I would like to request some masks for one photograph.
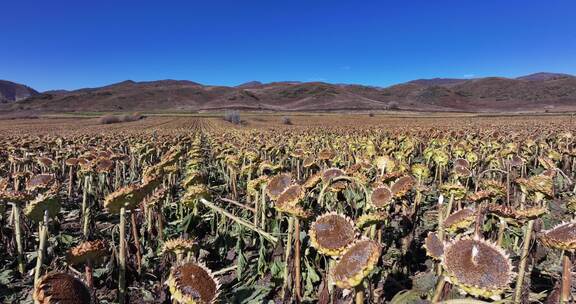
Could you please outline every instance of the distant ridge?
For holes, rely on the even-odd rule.
[[[470,80],[471,79],[463,79],[443,78],[434,78],[430,79],[422,79],[414,80],[407,83],[430,86],[435,86],[448,85],[460,83]]]
[[[27,98],[33,96],[37,95],[40,93],[27,86],[13,82],[4,80],[0,80],[0,103],[7,103],[19,101]]]
[[[558,73],[551,73],[539,72],[541,73],[536,73],[516,78],[517,79],[521,80],[536,81],[544,81],[558,79],[568,78],[572,78],[576,77],[568,74]]]
[[[438,78],[428,79],[420,79],[384,88],[352,84],[333,84],[322,82],[306,82],[290,81],[266,83],[252,81],[233,87],[227,86],[207,85],[185,80],[166,80],[137,82],[129,80],[96,88],[88,88],[70,91],[50,91],[41,94],[20,84],[17,100],[0,105],[0,113],[15,112],[64,112],[87,111],[93,112],[132,111],[211,111],[227,109],[279,111],[370,111],[391,109],[429,111],[503,112],[512,111],[576,111],[576,77],[567,74],[553,73],[537,73],[516,78],[491,77],[468,79]]]

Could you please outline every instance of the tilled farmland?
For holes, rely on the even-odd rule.
[[[288,126],[276,116],[248,116],[239,126],[215,117],[151,117],[135,122],[101,125],[94,119],[51,119],[0,121],[0,303],[323,303],[574,303],[574,263],[576,244],[576,140],[571,116],[496,117],[432,117],[406,118],[360,115],[324,116],[293,116]]]

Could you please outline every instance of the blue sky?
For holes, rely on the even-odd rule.
[[[450,77],[516,76],[541,71],[576,73],[576,0],[499,0],[337,1],[313,0],[273,1],[124,1],[120,0],[76,1],[3,1],[0,22],[0,78],[27,84],[39,90],[70,89],[99,86],[125,80],[187,79],[207,84],[234,85],[253,80],[266,82],[285,80],[320,81],[385,86],[417,78]]]

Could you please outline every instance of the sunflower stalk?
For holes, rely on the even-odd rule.
[[[294,259],[295,281],[295,293],[297,300],[301,300],[302,291],[301,290],[302,275],[301,272],[301,252],[300,229],[300,221],[298,217],[294,217],[294,240],[295,246],[294,244],[295,255]]]
[[[520,257],[519,269],[518,274],[518,278],[516,283],[516,287],[514,295],[514,303],[522,303],[522,298],[523,284],[526,274],[526,269],[528,257],[530,249],[533,228],[534,224],[534,220],[529,220],[524,235],[524,242],[522,250]]]
[[[354,296],[355,300],[354,304],[364,304],[365,302],[365,292],[364,287],[362,283],[361,283],[357,286],[356,286],[354,290],[355,294]]]
[[[285,250],[284,268],[283,275],[283,283],[281,291],[281,298],[286,300],[286,292],[289,288],[289,260],[291,252],[292,246],[292,240],[294,221],[294,217],[288,217],[288,223],[287,238]]]
[[[20,208],[16,202],[12,206],[13,214],[13,219],[14,231],[16,243],[18,265],[18,269],[21,274],[25,274],[25,267],[23,250],[22,235],[20,219]]]
[[[560,299],[561,303],[570,303],[571,298],[572,276],[571,272],[572,266],[571,260],[566,251],[563,255],[563,269],[561,287],[561,294]]]
[[[34,275],[34,286],[37,286],[41,273],[42,264],[46,245],[47,234],[48,228],[48,210],[44,210],[43,221],[39,223],[39,243],[37,257],[35,270]]]
[[[125,242],[126,242],[125,238],[126,230],[125,232],[126,221],[125,216],[126,210],[123,206],[120,210],[120,218],[119,235],[120,233],[119,242],[119,254],[118,258],[119,266],[118,296],[118,300],[119,304],[125,304],[126,284],[126,246]]]
[[[137,271],[139,275],[141,272],[141,251],[139,238],[138,231],[136,223],[136,214],[135,210],[132,210],[130,215],[131,217],[131,226],[132,236],[135,248],[136,248],[136,253]]]

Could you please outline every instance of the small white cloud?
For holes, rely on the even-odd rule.
[[[351,66],[345,65],[340,67],[341,70],[347,70],[345,71],[350,70],[353,68]]]

